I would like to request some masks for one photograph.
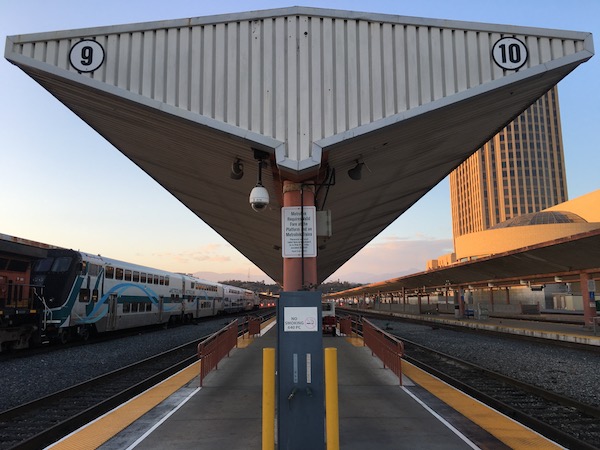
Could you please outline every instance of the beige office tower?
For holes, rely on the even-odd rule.
[[[486,230],[503,221],[521,215],[536,212],[568,200],[557,88],[555,86],[450,174],[450,182],[452,217],[454,238],[469,233]]]

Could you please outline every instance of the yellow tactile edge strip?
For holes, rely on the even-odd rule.
[[[80,450],[95,449],[126,428],[164,400],[198,376],[200,371],[200,362],[198,361],[170,377],[156,386],[142,393],[131,400],[71,434],[49,447],[55,450]],[[245,348],[253,342],[254,338],[243,337],[238,339],[238,348]],[[261,332],[273,323],[274,319],[261,323]]]
[[[452,387],[444,382],[403,360],[402,365],[403,374],[409,377],[412,381],[421,386],[454,409],[481,427],[511,448],[516,450],[527,449],[562,449],[558,445],[535,432]]]
[[[64,438],[48,448],[55,450],[64,450],[68,449],[79,450],[95,449],[124,429],[192,380],[199,374],[200,361],[194,363],[152,388],[144,392],[117,408],[113,410],[70,435]]]

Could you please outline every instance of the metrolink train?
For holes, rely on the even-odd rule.
[[[145,326],[188,322],[199,318],[256,309],[261,305],[258,295],[252,291],[236,287],[199,279],[193,276],[159,270],[82,252],[64,249],[49,249],[45,258],[37,260],[32,266],[30,278],[36,324],[26,331],[22,326],[19,342],[0,342],[3,347],[24,348],[33,343],[52,341],[66,342],[76,338],[86,339],[92,334]]]

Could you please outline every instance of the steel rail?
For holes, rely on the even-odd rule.
[[[405,344],[405,360],[415,365],[484,403],[566,447],[590,450],[597,449],[600,444],[600,409],[564,396],[524,382],[407,340],[397,335]]]
[[[197,345],[211,335],[207,335],[169,350],[38,399],[0,413],[0,450],[9,449],[20,449],[43,448],[118,406],[191,364],[197,361]],[[263,321],[272,316],[273,312],[265,313],[258,310],[246,315],[246,320],[238,322],[238,337],[248,332],[248,317],[259,317]]]
[[[170,350],[73,386],[39,399],[11,409],[0,414],[0,449],[20,449],[43,448],[153,386],[196,361],[196,346],[201,339],[197,339],[192,342],[182,345]]]

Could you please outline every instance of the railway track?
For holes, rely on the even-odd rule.
[[[35,449],[47,446],[146,390],[196,361],[198,344],[212,333],[164,352],[49,395],[0,413],[0,450],[9,449]],[[263,321],[274,315],[272,311],[254,311],[243,316],[250,317],[259,317]],[[68,374],[50,374],[46,373],[43,378],[31,381],[41,383],[53,383],[52,376],[68,376]],[[238,321],[238,336],[248,331],[248,321]]]
[[[201,338],[118,370],[106,374],[48,396],[6,411],[0,414],[0,449],[22,449],[43,448],[163,380],[197,360],[197,346]],[[32,382],[47,382],[52,380],[40,379]]]
[[[543,435],[568,448],[576,449],[600,449],[600,409],[554,393],[550,391],[534,386],[426,347],[397,336],[404,342],[406,360],[445,381],[455,387]]]

